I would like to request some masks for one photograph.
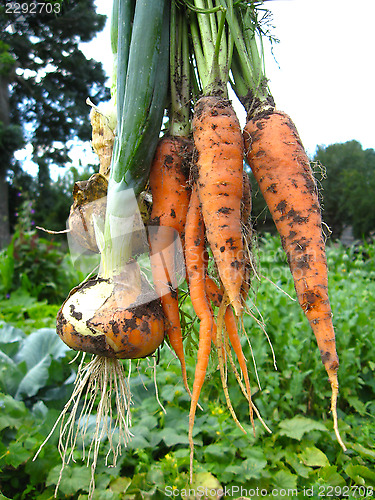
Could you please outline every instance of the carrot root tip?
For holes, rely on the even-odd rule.
[[[329,380],[331,385],[332,394],[331,399],[331,410],[333,418],[334,431],[338,442],[342,448],[344,452],[348,450],[347,449],[341,437],[338,427],[337,405],[337,401],[339,388],[337,373],[337,371],[327,370],[329,376]]]

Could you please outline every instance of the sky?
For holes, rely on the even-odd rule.
[[[373,95],[375,88],[375,72],[373,58],[375,44],[374,37],[375,0],[282,0],[270,0],[264,4],[272,13],[273,35],[281,41],[271,47],[266,43],[266,74],[277,108],[289,114],[295,123],[308,154],[312,157],[318,145],[325,146],[354,139],[360,142],[364,148],[375,148],[375,126],[370,120],[375,114],[375,101]],[[108,0],[96,0],[97,12],[108,15],[107,27],[94,41],[82,47],[86,55],[102,62],[106,71],[110,74],[112,67],[109,33],[109,21],[112,1]],[[242,123],[245,119],[243,110],[237,106],[237,112]]]
[[[309,153],[313,153],[317,145],[327,145],[354,139],[360,142],[364,148],[375,148],[374,126],[370,117],[375,113],[375,102],[373,96],[375,85],[375,73],[372,55],[375,47],[374,36],[375,2],[370,0],[352,2],[347,0],[279,0],[265,3],[271,8],[274,17],[275,35],[281,40],[274,49],[278,66],[270,56],[267,60],[266,71],[277,106],[291,116],[296,124],[305,147]]]

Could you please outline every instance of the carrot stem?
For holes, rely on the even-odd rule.
[[[264,68],[263,43],[261,35],[260,37],[261,51],[258,50],[256,33],[260,31],[259,24],[255,14],[250,15],[250,10],[254,8],[249,5],[243,15],[240,8],[227,11],[227,20],[230,32],[233,36],[235,47],[231,69],[233,77],[233,89],[249,114],[256,101],[256,109],[266,107],[273,106],[273,100],[269,90]],[[227,0],[220,0],[221,4],[225,7]]]
[[[229,68],[231,57],[231,43],[229,43],[225,28],[226,8],[221,5],[214,9],[211,0],[194,0],[195,8],[191,14],[190,19],[190,26],[197,68],[202,87],[202,94],[207,95],[218,92],[227,95],[227,83],[229,79]],[[189,2],[185,2],[189,9]]]
[[[170,122],[169,131],[171,135],[187,137],[190,132],[190,125],[189,121],[190,115],[190,68],[188,38],[188,31],[186,17],[181,9],[178,8],[176,4],[172,1],[171,10],[171,20],[170,31],[171,35],[170,44],[170,81],[171,103]]]

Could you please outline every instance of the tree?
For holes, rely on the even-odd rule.
[[[353,228],[354,236],[358,238],[368,235],[370,231],[375,230],[375,212],[373,208],[373,199],[375,191],[375,151],[371,149],[363,150],[359,142],[354,140],[343,143],[335,144],[326,147],[319,146],[313,160],[320,162],[326,168],[326,176],[321,182],[322,188],[321,192],[323,209],[323,219],[331,228],[333,238],[340,236],[344,227],[350,224]]]
[[[56,0],[42,4],[27,0],[21,3],[25,14],[19,13],[19,9],[0,7],[0,27],[1,31],[0,52],[0,206],[0,248],[9,238],[9,218],[7,197],[9,176],[12,177],[17,170],[13,152],[23,146],[22,138],[33,146],[33,160],[38,164],[40,171],[39,177],[43,179],[43,188],[36,203],[42,211],[44,205],[41,196],[46,197],[50,182],[49,169],[52,164],[63,166],[69,161],[70,141],[75,138],[86,142],[90,139],[91,129],[86,98],[90,97],[94,103],[109,99],[109,91],[105,87],[106,78],[100,63],[86,58],[79,48],[80,43],[89,41],[104,27],[105,17],[96,13],[93,0]],[[37,13],[31,13],[35,5]],[[20,5],[10,2],[5,5]]]

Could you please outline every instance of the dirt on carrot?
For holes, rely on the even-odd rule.
[[[316,337],[322,360],[328,374],[333,393],[332,406],[337,434],[336,402],[338,385],[337,374],[339,362],[336,350],[335,335],[332,319],[332,314],[328,294],[328,270],[322,228],[322,221],[317,189],[307,156],[295,126],[289,116],[279,111],[275,111],[249,121],[244,129],[244,136],[247,159],[271,213],[281,238],[282,245],[287,255],[299,303],[307,318]]]
[[[241,289],[244,277],[243,243],[241,229],[241,204],[243,189],[243,141],[240,126],[230,101],[216,97],[210,96],[200,98],[196,105],[192,124],[194,143],[196,150],[197,179],[196,181],[208,241],[212,250],[221,280],[237,315],[241,314],[242,308]]]
[[[185,224],[190,198],[190,186],[187,182],[192,149],[191,140],[181,137],[164,136],[159,142],[151,168],[150,177],[150,185],[153,201],[152,211],[149,223],[152,227],[149,232],[149,238],[151,250],[151,264],[155,289],[160,299],[166,319],[166,333],[170,343],[180,362],[183,380],[186,390],[191,394],[188,384],[180,318],[176,272],[175,241],[176,236],[184,239]]]

